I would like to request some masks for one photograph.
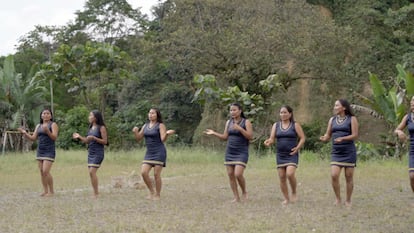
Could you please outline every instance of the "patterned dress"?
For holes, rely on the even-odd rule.
[[[99,143],[94,140],[89,142],[88,147],[88,167],[95,167],[99,168],[104,158],[104,145]],[[94,136],[98,138],[102,138],[100,130],[101,126],[98,126],[94,128],[92,127],[90,128],[87,134],[87,136]]]
[[[164,167],[166,166],[166,162],[167,154],[165,146],[161,139],[160,132],[160,123],[157,123],[150,128],[149,124],[145,124],[144,127],[144,132],[145,142],[147,150],[144,159],[142,163],[147,164],[149,164],[153,166],[159,165]]]
[[[357,158],[356,149],[354,141],[345,140],[339,143],[334,142],[335,138],[347,136],[352,134],[351,121],[351,116],[348,114],[342,122],[339,120],[338,116],[333,117],[332,122],[332,152],[331,165],[334,165],[342,167],[356,167],[356,162]]]
[[[298,143],[298,137],[297,133],[295,129],[295,122],[290,122],[288,129],[283,129],[281,122],[276,122],[276,140],[277,138],[276,144],[277,154],[276,158],[277,166],[278,168],[282,167],[293,166],[297,167],[299,158],[299,154],[290,155],[292,148],[296,147]]]
[[[232,129],[234,124],[235,124],[233,120],[230,120],[228,124],[228,139],[225,156],[225,160],[224,165],[232,166],[237,165],[246,166],[248,161],[249,155],[249,140],[244,137],[240,131]],[[246,119],[243,118],[239,124],[243,129],[246,129]]]
[[[409,172],[414,172],[414,119],[414,115],[413,113],[409,113],[407,116],[407,121],[406,123],[407,127],[410,137],[410,142],[409,159]]]
[[[41,125],[40,124],[37,128],[38,141],[37,154],[37,160],[47,160],[53,162],[54,162],[56,153],[55,150],[55,141],[50,138],[48,134],[44,131]],[[49,122],[48,127],[51,132],[52,132],[52,126],[53,122]]]

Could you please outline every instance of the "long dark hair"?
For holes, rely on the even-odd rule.
[[[45,111],[49,111],[51,115],[51,117],[50,121],[53,122],[53,115],[52,111],[48,108],[44,108],[40,113],[40,118],[39,116],[40,120],[40,124],[43,124],[42,113]]]
[[[246,118],[244,114],[242,106],[238,103],[233,103],[229,105],[231,106],[229,107],[234,106],[238,107],[239,110],[241,110],[241,114],[239,115],[243,118]]]
[[[98,110],[94,110],[90,112],[94,115],[94,116],[96,120],[96,124],[100,126],[105,126],[105,125],[102,114]],[[92,122],[89,126],[90,129],[92,126]]]
[[[355,116],[354,115],[354,114],[351,107],[350,103],[345,99],[338,99],[338,100],[340,103],[345,109],[345,115]]]
[[[154,107],[155,108],[150,108],[150,110],[155,110],[157,115],[157,122],[159,123],[163,123],[162,117],[161,113],[159,109]]]
[[[291,114],[290,120],[289,118],[290,122],[294,122],[294,119],[293,110],[290,106],[286,105],[282,105],[280,109],[280,111],[283,107],[284,108]]]

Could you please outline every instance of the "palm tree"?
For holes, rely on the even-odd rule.
[[[38,116],[43,104],[47,103],[45,100],[45,95],[47,92],[46,88],[42,85],[43,81],[42,79],[36,76],[32,76],[34,68],[32,70],[29,74],[30,78],[24,80],[21,74],[15,72],[14,61],[12,54],[4,60],[3,68],[0,68],[0,93],[3,98],[0,101],[0,109],[2,110],[3,126],[4,132],[10,129],[15,129],[18,127],[30,128],[29,122],[34,128],[34,123],[37,122]]]

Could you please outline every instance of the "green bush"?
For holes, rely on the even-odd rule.
[[[321,135],[323,135],[324,130],[326,126],[326,123],[323,124],[319,121],[315,121],[310,123],[302,125],[303,130],[306,137],[306,140],[304,145],[304,149],[307,150],[315,152],[319,151],[324,145],[325,143],[320,141],[319,139]]]
[[[366,161],[373,158],[380,158],[381,156],[380,150],[377,149],[374,144],[370,143],[366,143],[358,141],[356,143],[357,154],[358,160],[362,161]]]
[[[56,146],[63,149],[85,148],[85,145],[77,140],[72,140],[72,135],[75,131],[82,135],[86,135],[89,126],[88,117],[90,111],[84,106],[77,106],[67,111],[67,113],[57,110],[55,112],[55,120],[59,127],[59,134],[58,138],[56,142]]]

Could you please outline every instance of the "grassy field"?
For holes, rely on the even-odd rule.
[[[86,166],[86,151],[59,151],[52,169],[56,193],[54,197],[44,198],[38,196],[41,191],[40,179],[33,153],[27,154],[10,154],[0,157],[0,233],[19,232],[25,233],[50,232],[229,232],[383,232],[414,232],[414,209],[411,205],[414,201],[414,196],[409,186],[406,160],[400,161],[396,160],[360,162],[355,172],[353,204],[351,209],[333,206],[334,196],[330,183],[329,169],[329,161],[319,161],[313,153],[302,153],[297,173],[299,201],[286,207],[281,206],[282,197],[272,153],[259,158],[252,155],[245,173],[249,195],[249,201],[244,203],[230,203],[232,195],[223,163],[223,151],[216,152],[208,149],[185,149],[169,148],[167,166],[163,171],[163,188],[160,201],[146,201],[147,190],[126,187],[114,188],[112,184],[114,177],[125,177],[135,170],[139,172],[140,164],[145,150],[137,150],[130,152],[107,152],[104,162],[98,173],[101,195],[96,201],[90,198],[92,191]],[[342,193],[344,197],[344,179],[342,174],[341,181]]]

